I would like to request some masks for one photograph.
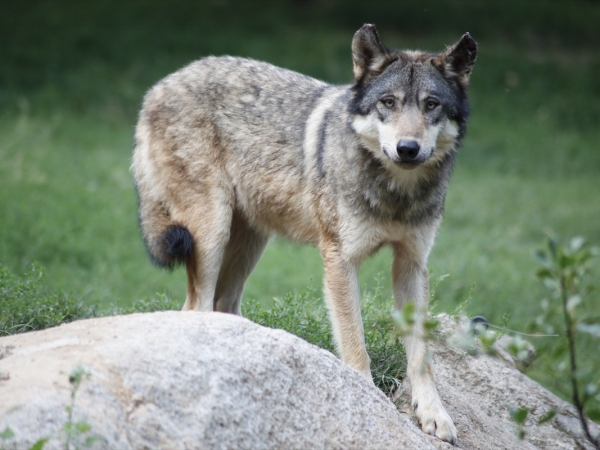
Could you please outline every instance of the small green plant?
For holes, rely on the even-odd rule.
[[[16,444],[10,442],[16,435],[10,427],[6,427],[4,431],[0,433],[0,450],[10,450],[17,449]],[[42,450],[49,438],[42,438],[35,442],[28,450]]]
[[[588,247],[582,237],[577,237],[564,244],[554,237],[549,237],[545,249],[537,252],[536,256],[542,267],[537,271],[537,275],[550,290],[551,297],[542,301],[542,314],[535,319],[532,328],[548,333],[558,332],[560,336],[553,349],[549,349],[547,358],[549,369],[555,373],[559,379],[569,380],[567,392],[577,411],[583,432],[589,442],[600,450],[600,436],[592,436],[588,424],[588,418],[595,421],[600,421],[600,367],[596,358],[583,362],[579,356],[582,348],[597,350],[600,339],[600,317],[589,313],[587,299],[594,291],[588,277],[591,259],[600,254],[597,248]]]
[[[58,434],[63,433],[64,445],[64,450],[79,450],[85,447],[90,447],[99,437],[90,434],[91,426],[85,421],[75,421],[73,415],[77,394],[83,381],[90,378],[91,374],[82,367],[78,366],[69,374],[69,383],[71,384],[70,403],[65,408],[67,415],[67,420]],[[0,450],[5,450],[16,449],[16,445],[10,442],[16,435],[10,427],[6,427],[4,431],[0,433]],[[49,441],[50,437],[44,437],[35,442],[28,450],[43,450],[45,444]]]
[[[600,436],[592,436],[587,420],[600,421],[600,368],[596,359],[583,363],[578,357],[580,350],[597,349],[600,336],[600,317],[591,313],[585,300],[593,291],[593,287],[588,281],[591,259],[600,254],[598,249],[587,246],[583,238],[574,238],[567,244],[563,244],[553,237],[548,237],[546,249],[537,252],[536,256],[542,267],[537,271],[537,275],[551,291],[551,297],[541,301],[542,314],[536,317],[530,328],[539,334],[533,335],[521,333],[515,335],[505,349],[518,361],[527,361],[530,344],[518,335],[559,338],[551,345],[541,346],[538,350],[545,372],[554,374],[558,380],[568,380],[568,388],[557,385],[574,404],[585,437],[594,447],[600,449]],[[471,324],[471,333],[455,336],[448,344],[461,348],[472,354],[482,353],[496,355],[495,343],[501,335],[489,329],[484,317],[479,323],[474,318]],[[511,417],[517,426],[518,436],[521,440],[525,436],[524,425],[530,411],[526,407],[508,408]],[[410,306],[395,315],[400,327],[410,327],[412,310]],[[551,420],[557,412],[551,410],[538,419],[538,425]],[[506,331],[506,316],[504,327],[495,327]]]
[[[524,426],[527,419],[529,417],[530,409],[526,407],[509,407],[508,410],[512,420],[514,421],[517,427],[517,436],[520,440],[524,439],[526,433],[525,432]],[[540,425],[549,421],[553,419],[556,414],[556,410],[550,409],[544,414],[536,421],[537,425]]]
[[[97,436],[92,435],[88,435],[91,430],[91,426],[85,421],[74,421],[73,413],[77,394],[83,381],[90,378],[91,374],[80,366],[73,370],[69,376],[69,381],[71,385],[71,401],[69,405],[65,407],[68,417],[67,421],[63,427],[63,431],[66,437],[64,446],[65,450],[71,450],[71,448],[78,450],[83,447],[89,447],[97,440]],[[75,442],[74,446],[71,445]]]
[[[10,427],[6,427],[1,433],[0,431],[0,450],[7,450],[10,448],[15,448],[15,446],[14,445],[10,447],[6,446],[9,444],[10,440],[12,440],[15,435],[13,431]]]
[[[517,426],[517,436],[521,441],[525,436],[524,425],[527,418],[529,414],[529,409],[522,407],[518,408],[509,408],[509,413],[512,419]]]

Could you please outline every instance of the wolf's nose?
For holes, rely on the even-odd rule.
[[[420,150],[420,146],[418,142],[414,140],[407,140],[403,139],[398,142],[397,147],[397,152],[399,157],[404,161],[410,161],[414,160],[417,156]]]

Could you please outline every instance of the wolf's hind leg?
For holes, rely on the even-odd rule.
[[[456,442],[457,432],[453,422],[443,406],[437,390],[430,365],[430,356],[427,342],[425,338],[423,325],[426,318],[429,297],[428,278],[426,263],[427,251],[425,255],[416,252],[408,245],[397,244],[393,246],[394,250],[394,259],[392,271],[394,293],[396,308],[400,310],[407,302],[411,301],[415,303],[415,320],[412,332],[403,339],[407,357],[407,375],[412,389],[412,406],[424,432],[434,435],[443,440],[452,443]]]
[[[228,243],[232,218],[231,193],[222,189],[213,187],[199,193],[193,193],[189,191],[185,194],[187,208],[182,211],[176,211],[172,214],[180,222],[185,224],[194,238],[194,250],[192,255],[187,259],[186,264],[188,279],[188,286],[186,300],[182,310],[213,311],[216,287],[225,249]]]
[[[268,242],[269,236],[258,232],[251,228],[245,219],[238,213],[234,213],[229,242],[226,248],[217,283],[215,298],[215,310],[234,314],[241,315],[241,298],[246,280],[254,268]]]

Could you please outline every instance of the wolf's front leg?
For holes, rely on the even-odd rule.
[[[401,309],[408,302],[413,301],[415,305],[415,323],[410,335],[403,338],[408,362],[407,367],[407,375],[412,389],[412,404],[417,418],[421,424],[423,431],[451,443],[456,442],[457,432],[453,422],[443,406],[438,394],[430,364],[430,358],[427,341],[425,340],[423,324],[426,318],[429,297],[428,286],[428,276],[426,265],[428,249],[423,257],[423,252],[418,251],[423,249],[416,246],[398,244],[394,246],[393,283],[396,308]]]
[[[324,263],[325,277],[325,296],[330,315],[334,337],[341,357],[346,364],[362,373],[366,377],[371,380],[370,360],[366,350],[364,339],[364,332],[360,309],[360,294],[358,278],[358,267],[343,258],[338,248],[332,245],[321,250]]]

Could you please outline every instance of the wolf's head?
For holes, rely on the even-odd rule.
[[[477,44],[467,32],[455,45],[443,52],[436,54],[420,52],[391,50],[382,44],[374,25],[364,25],[355,35],[352,42],[352,52],[355,83],[354,88],[355,95],[351,108],[354,115],[353,126],[365,146],[387,166],[409,169],[434,164],[455,151],[466,129],[466,120],[469,112],[466,94],[470,75],[477,55]]]

